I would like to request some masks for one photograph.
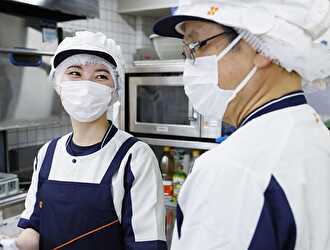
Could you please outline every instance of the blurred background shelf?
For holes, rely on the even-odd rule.
[[[160,17],[170,15],[171,11],[169,10],[173,7],[176,7],[178,4],[178,0],[158,0],[154,1],[144,0],[134,0],[136,1],[128,0],[121,0],[119,1],[118,2],[118,12],[121,14],[126,14],[143,16],[156,17]]]
[[[21,129],[25,128],[42,127],[49,126],[62,125],[66,125],[70,124],[70,119],[66,116],[61,117],[55,116],[54,117],[50,117],[45,119],[35,120],[8,120],[0,122],[0,131],[8,130],[13,129]]]

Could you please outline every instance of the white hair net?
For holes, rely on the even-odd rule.
[[[114,40],[106,37],[103,33],[99,32],[96,33],[87,31],[79,31],[72,37],[66,37],[59,45],[52,60],[52,69],[50,73],[50,79],[55,80],[55,88],[58,92],[58,83],[62,78],[64,71],[69,67],[74,65],[103,64],[109,69],[115,83],[115,89],[112,103],[113,103],[119,100],[124,88],[124,62],[120,47]]]
[[[179,36],[182,34],[181,25],[184,21],[193,20],[209,20],[236,29],[239,33],[243,34],[243,38],[257,50],[269,58],[273,60],[289,71],[295,71],[304,79],[308,82],[318,81],[327,78],[330,74],[330,47],[325,43],[316,42],[330,27],[330,5],[329,0],[220,0],[179,0],[179,5],[178,9],[173,16],[162,19],[156,24],[154,29],[157,34],[168,36]]]
[[[154,27],[155,33],[159,35],[177,37],[182,38],[182,33],[181,24],[186,21],[193,20],[200,20],[211,21],[234,28],[247,42],[259,52],[272,60],[290,72],[293,71],[297,72],[302,78],[304,90],[309,101],[321,114],[326,110],[330,114],[330,31],[330,4],[329,0],[179,0],[178,9],[173,16],[167,17],[158,21]],[[319,110],[318,106],[322,106],[323,110]],[[314,105],[316,101],[321,105]]]

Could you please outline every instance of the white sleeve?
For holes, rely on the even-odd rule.
[[[31,184],[29,188],[25,202],[25,209],[21,215],[21,217],[18,223],[18,227],[20,227],[24,229],[28,228],[32,228],[37,231],[39,231],[39,226],[38,219],[33,216],[35,209],[36,197],[38,189],[39,172],[48,147],[49,142],[40,149],[34,161],[34,167],[33,165],[34,170],[33,172]]]
[[[125,169],[124,180],[125,192],[123,201],[122,220],[125,236],[126,249],[160,250],[166,250],[165,233],[165,210],[161,175],[157,159],[149,146],[142,142],[139,142],[134,145],[133,150],[126,164]]]
[[[257,185],[255,179],[248,170],[235,165],[231,162],[219,162],[199,161],[198,159],[195,164],[193,173],[189,176],[180,193],[179,198],[179,206],[177,210],[178,214],[172,241],[172,250],[239,250],[248,249],[257,225],[263,205],[263,189]]]

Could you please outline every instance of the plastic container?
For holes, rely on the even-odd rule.
[[[177,38],[164,37],[154,34],[149,37],[153,44],[157,54],[161,60],[180,59],[182,59],[182,40],[181,40]]]

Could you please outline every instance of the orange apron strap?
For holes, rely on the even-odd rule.
[[[77,241],[90,235],[94,233],[102,230],[108,227],[110,227],[114,224],[119,223],[119,221],[118,219],[112,222],[97,228],[93,230],[81,235],[70,240],[62,244],[61,245],[54,248],[51,250],[59,250],[65,247],[66,246],[71,244]]]

